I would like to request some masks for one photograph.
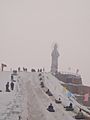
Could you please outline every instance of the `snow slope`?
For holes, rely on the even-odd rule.
[[[31,109],[32,108],[35,110],[31,110],[32,114],[29,116],[35,117],[36,114],[36,119],[30,119],[33,120],[40,120],[38,119],[46,120],[50,120],[50,118],[53,120],[60,120],[60,118],[63,120],[67,119],[69,120],[73,120],[73,118],[69,115],[67,113],[63,108],[62,105],[58,106],[59,105],[55,104],[54,100],[48,96],[40,86],[39,80],[38,78],[38,74],[34,73],[32,73],[32,77],[30,81],[31,86],[30,84],[29,89],[31,89],[32,87],[34,94],[33,96],[37,98],[34,98],[35,102],[30,104],[32,105]],[[50,103],[53,103],[55,109],[55,113],[51,113],[47,111],[47,108]],[[36,104],[37,104],[37,102],[38,102],[39,107],[35,105],[35,109],[34,109],[33,105]],[[40,116],[37,118],[37,117],[39,114]],[[33,112],[36,111],[35,113]],[[42,118],[40,117],[43,116]],[[32,98],[31,96],[30,98]],[[28,84],[29,86],[29,83]]]
[[[11,76],[12,72],[8,71],[4,72],[6,71],[2,72],[0,72],[0,90],[2,90],[2,92],[0,92],[0,120],[18,120],[18,119],[22,112],[24,108],[23,107],[23,99],[24,95],[21,93],[23,93],[22,90],[23,90],[20,81],[21,79],[19,75],[18,76],[14,76],[14,80],[16,80],[15,85],[15,90],[10,92],[6,92],[6,90],[5,86],[8,81],[10,84],[11,80]]]
[[[69,98],[68,99],[67,94],[69,91],[60,84],[63,82],[60,81],[52,75],[50,74],[52,73],[44,73],[45,84],[50,90],[50,92],[51,90],[56,99],[60,96],[60,97],[62,100],[63,107],[64,106],[69,105],[70,102],[74,103],[73,104],[74,109],[76,113],[78,112],[79,108],[81,108],[87,111],[88,112],[90,112],[87,108],[87,107],[84,106],[79,104],[76,100],[74,96],[72,96]]]
[[[11,82],[10,77],[12,73],[13,72],[0,72],[0,90],[1,88],[2,92],[0,92],[0,120],[51,120],[49,119],[56,120],[74,120],[73,116],[75,116],[79,109],[79,107],[83,108],[86,111],[90,112],[86,107],[81,105],[72,97],[68,98],[66,94],[66,92],[68,92],[61,84],[61,82],[57,79],[50,73],[28,72],[19,72],[17,76],[16,75],[14,79],[16,80],[15,86],[15,90],[10,92],[5,92],[5,85],[7,81]],[[67,112],[64,107],[64,106],[69,105],[70,102],[73,102],[74,112]],[[55,111],[56,112],[51,112],[47,111],[47,108],[50,103],[52,103],[54,107]],[[57,104],[55,103],[55,99],[57,99],[60,97],[62,101],[62,104]],[[54,96],[48,96],[46,93],[47,89],[49,89],[53,95]],[[43,81],[45,87],[43,88],[42,89],[40,84],[42,80]],[[85,112],[83,113],[87,116],[90,116]],[[41,77],[42,79],[41,81],[40,79]],[[41,76],[38,75],[41,74]]]

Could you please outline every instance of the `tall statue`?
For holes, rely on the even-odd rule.
[[[52,57],[51,70],[51,72],[55,75],[58,71],[58,61],[59,53],[57,49],[57,43],[56,45],[55,43],[54,48],[51,55]]]

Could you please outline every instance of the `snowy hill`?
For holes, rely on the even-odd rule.
[[[79,108],[81,108],[83,109],[83,113],[88,117],[90,112],[86,107],[81,105],[77,102],[73,96],[72,96],[69,98],[68,98],[66,93],[70,92],[66,90],[61,84],[61,82],[50,73],[44,73],[46,72],[41,73],[37,72],[20,72],[16,75],[18,76],[14,76],[15,83],[15,87],[14,91],[9,92],[5,92],[5,85],[7,81],[10,82],[11,82],[11,78],[10,77],[12,73],[13,72],[0,72],[0,90],[2,90],[2,92],[0,92],[0,120],[51,120],[49,119],[56,120],[74,120],[73,116],[75,116],[79,110]],[[72,103],[74,108],[74,110],[73,112],[69,111],[66,111],[64,107],[65,106],[69,105],[69,103]],[[47,108],[51,102],[55,110],[55,112],[49,112],[47,109]],[[59,99],[57,98],[61,98],[62,103],[60,104],[55,103],[55,99]],[[45,92],[49,89],[52,94],[52,96],[50,96]],[[41,86],[41,82],[43,82],[44,86],[44,87]]]

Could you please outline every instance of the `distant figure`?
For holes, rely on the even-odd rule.
[[[40,76],[39,80],[41,81],[42,79]]]
[[[72,103],[70,103],[69,108],[72,108]]]
[[[51,102],[47,109],[49,112],[55,112],[54,108],[53,107]]]
[[[12,78],[14,78],[12,74],[11,75],[11,81],[15,80]]]
[[[45,92],[48,93],[50,92],[49,89]]]
[[[36,71],[39,72],[39,69]]]
[[[59,102],[61,100],[59,97]]]
[[[14,80],[14,76],[15,75],[11,74],[11,81],[16,82],[16,80]]]
[[[9,82],[7,82],[6,87],[6,92],[10,92],[9,87]]]
[[[42,72],[42,69],[40,69],[40,72]]]
[[[85,119],[85,117],[82,112],[81,107],[78,113],[75,117],[75,119]]]
[[[13,70],[13,75],[17,76],[15,75],[17,75],[17,70]]]
[[[39,72],[39,76],[42,76],[41,72],[40,74]]]
[[[18,67],[18,72],[20,72],[20,67]]]
[[[53,96],[49,89],[46,91],[46,94],[50,95],[48,96]]]
[[[1,93],[3,91],[1,90],[0,90]]]
[[[20,119],[17,120],[21,120],[21,116],[19,114],[18,118]]]
[[[80,109],[78,113],[79,116],[83,116],[83,114],[81,108]]]
[[[44,87],[44,83],[42,81],[40,84],[42,88]]]
[[[10,85],[11,85],[11,90],[14,90],[14,83],[12,81]]]
[[[6,67],[8,66],[5,64],[1,64],[1,69],[3,72],[5,66]]]
[[[74,109],[72,105],[72,103],[70,103],[70,105],[63,108],[66,108],[66,111],[73,111]]]
[[[27,72],[27,68],[24,68],[23,66],[23,71]]]
[[[57,100],[55,98],[55,102],[58,104],[62,102],[60,98]]]
[[[35,69],[31,69],[31,72],[36,72],[36,70]]]

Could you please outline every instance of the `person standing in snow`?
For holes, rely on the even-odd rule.
[[[10,85],[11,86],[11,90],[14,90],[14,83],[12,81]]]
[[[10,92],[9,87],[9,82],[7,82],[6,87],[6,92]]]
[[[20,72],[20,67],[18,67],[18,72]]]
[[[11,79],[13,82],[14,78],[13,75],[11,73]]]

